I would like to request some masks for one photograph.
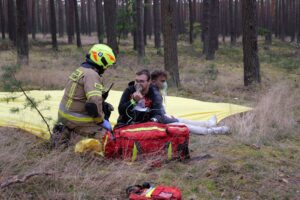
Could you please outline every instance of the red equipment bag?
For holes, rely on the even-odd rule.
[[[131,186],[126,189],[127,195],[129,195],[129,200],[181,200],[182,198],[181,192],[179,188],[167,186],[147,187],[146,188],[142,186],[138,185],[134,185],[136,186]]]
[[[131,161],[139,160],[147,156],[165,155],[169,160],[174,159],[178,159],[183,160],[189,158],[189,151],[188,147],[189,141],[189,130],[186,126],[182,125],[162,124],[154,122],[147,122],[144,123],[129,125],[114,129],[114,133],[107,132],[103,138],[104,153],[106,157],[111,158],[121,158],[127,160],[131,159]]]

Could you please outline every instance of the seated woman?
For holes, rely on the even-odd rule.
[[[217,119],[215,115],[211,117],[208,121],[197,121],[184,119],[180,118],[176,118],[172,116],[166,114],[164,107],[163,110],[163,117],[161,118],[161,122],[166,124],[170,123],[175,124],[185,124],[189,129],[191,134],[198,134],[202,135],[211,134],[224,134],[229,132],[229,127],[225,126],[216,127]],[[159,90],[161,95],[161,99],[162,99],[162,95],[166,95],[167,85],[167,72],[162,70],[156,70],[151,73],[151,85]]]

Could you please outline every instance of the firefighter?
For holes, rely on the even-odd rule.
[[[103,99],[102,95],[104,91],[104,87],[102,83],[102,74],[117,61],[111,48],[104,44],[95,44],[89,51],[89,52],[86,56],[86,61],[82,63],[80,67],[75,70],[68,78],[68,81],[65,88],[64,94],[59,106],[58,117],[58,121],[62,123],[70,132],[86,137],[101,138],[101,133],[104,128],[110,131],[113,130],[108,120],[105,116],[103,108]],[[61,136],[65,138],[70,136]]]

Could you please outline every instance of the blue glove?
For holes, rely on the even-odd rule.
[[[109,121],[108,120],[104,120],[102,124],[101,125],[102,127],[110,131],[112,131],[112,127]]]

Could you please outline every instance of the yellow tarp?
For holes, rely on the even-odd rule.
[[[47,127],[43,122],[37,111],[28,107],[24,110],[25,97],[21,92],[15,93],[0,92],[0,126],[20,128],[43,138],[48,139],[49,135]],[[166,99],[166,107],[167,113],[176,117],[197,120],[208,120],[212,115],[216,115],[219,121],[231,115],[247,111],[252,108],[226,103],[213,103],[184,98],[168,96]],[[64,91],[27,91],[28,95],[38,102],[42,100],[45,101],[40,102],[38,106],[44,117],[46,117],[51,127],[51,129],[57,118],[58,107]],[[115,107],[115,111],[113,111],[110,120],[113,125],[115,124],[118,116],[117,108],[122,92],[118,91],[111,91],[107,101]],[[16,98],[12,101],[7,101],[12,97]],[[18,108],[20,112],[12,112]],[[48,96],[48,98],[44,97]]]

